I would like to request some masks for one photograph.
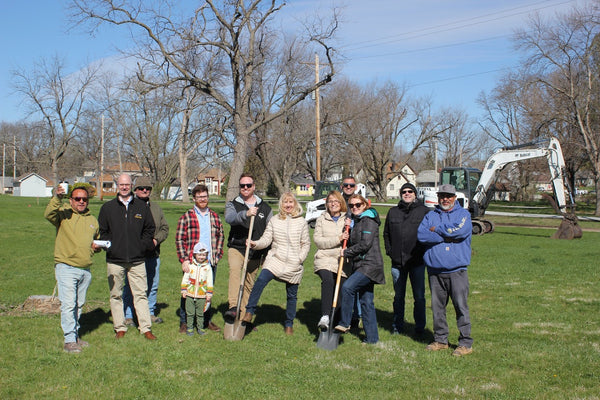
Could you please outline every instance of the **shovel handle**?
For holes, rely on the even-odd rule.
[[[237,302],[237,307],[238,311],[236,317],[239,320],[241,320],[241,303],[243,292],[243,288],[245,283],[246,273],[249,255],[250,247],[249,241],[251,240],[252,236],[254,221],[255,217],[256,216],[252,215],[250,221],[249,229],[248,234],[248,238],[246,244],[243,266],[241,273],[240,289],[239,290]]]
[[[344,258],[342,255],[339,262],[336,280],[336,284],[334,294],[333,302],[332,306],[334,310],[337,306],[337,303],[339,291],[339,287],[341,280]],[[347,245],[347,239],[344,239],[342,246],[342,249],[346,249]],[[350,226],[346,224],[345,229],[346,233],[349,232]]]

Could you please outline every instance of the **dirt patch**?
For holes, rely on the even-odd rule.
[[[0,315],[11,315],[16,316],[34,313],[45,315],[55,315],[60,313],[60,302],[57,297],[45,295],[33,295],[28,297],[24,303],[20,305],[14,306],[5,305],[5,304],[0,305]]]

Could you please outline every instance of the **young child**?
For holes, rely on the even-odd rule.
[[[186,298],[185,308],[187,316],[187,336],[193,336],[194,332],[194,316],[198,334],[202,336],[205,332],[201,330],[204,320],[204,312],[208,309],[213,293],[213,282],[212,269],[208,260],[208,247],[204,244],[199,242],[194,246],[193,253],[193,259],[190,265],[190,271],[184,274],[181,284],[182,297]]]

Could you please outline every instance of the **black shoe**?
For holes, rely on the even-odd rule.
[[[237,315],[237,307],[232,307],[224,313],[224,318],[225,322],[230,323],[234,323],[235,319]]]

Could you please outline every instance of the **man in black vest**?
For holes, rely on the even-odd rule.
[[[255,281],[259,268],[268,249],[257,251],[250,250],[241,305],[236,304],[241,282],[241,273],[243,266],[249,227],[251,216],[255,217],[251,240],[258,240],[262,235],[272,214],[272,210],[268,204],[255,194],[255,185],[254,178],[248,174],[242,174],[239,181],[240,193],[235,199],[226,203],[225,212],[225,219],[231,226],[227,243],[228,249],[229,277],[228,297],[229,309],[225,314],[226,321],[233,322],[238,311],[244,315],[247,302]]]

